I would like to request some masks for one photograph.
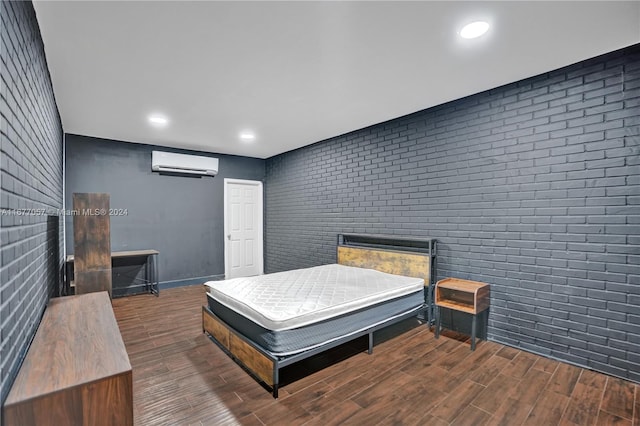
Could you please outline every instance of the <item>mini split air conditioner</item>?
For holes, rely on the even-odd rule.
[[[215,176],[218,172],[218,168],[219,160],[216,158],[200,156],[180,154],[158,151],[152,151],[152,171],[161,172],[187,174],[210,176]]]

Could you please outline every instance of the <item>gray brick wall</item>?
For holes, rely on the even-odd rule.
[[[25,352],[38,324],[48,299],[58,288],[63,251],[61,246],[63,229],[58,211],[62,207],[63,175],[62,155],[63,133],[50,79],[36,16],[31,2],[2,2],[0,8],[1,29],[0,64],[0,185],[0,235],[1,243],[0,259],[0,319],[1,345],[0,350],[1,386],[0,401],[4,401]]]
[[[439,239],[438,278],[452,276],[490,282],[492,294],[488,333],[489,339],[640,382],[640,44],[610,54],[406,116],[270,158],[267,162],[265,239],[266,270],[270,272],[334,262],[336,233],[365,233],[433,237]]]

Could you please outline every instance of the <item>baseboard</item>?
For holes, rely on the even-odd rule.
[[[178,287],[194,285],[203,284],[208,281],[216,281],[224,279],[224,274],[219,274],[217,275],[205,276],[179,280],[163,281],[160,282],[160,290]]]

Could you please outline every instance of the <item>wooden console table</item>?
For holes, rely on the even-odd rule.
[[[145,266],[145,284],[149,292],[159,296],[158,256],[159,255],[159,251],[151,249],[145,250],[121,251],[111,252],[112,266],[113,268],[113,259],[142,257],[146,259]],[[71,281],[70,277],[73,276],[74,259],[74,255],[67,255],[65,261],[65,285],[68,290]]]
[[[455,278],[447,278],[437,282],[435,289],[436,320],[435,337],[439,337],[441,326],[441,317],[440,308],[446,308],[467,313],[472,315],[471,351],[475,350],[476,331],[477,315],[486,310],[489,306],[489,285],[485,283],[474,281]]]
[[[5,403],[3,417],[5,426],[53,425],[133,425],[132,368],[111,305],[109,294],[105,291],[51,299]]]

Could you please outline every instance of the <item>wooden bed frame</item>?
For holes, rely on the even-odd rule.
[[[373,332],[412,317],[426,313],[426,319],[428,326],[432,322],[434,278],[436,249],[436,241],[431,239],[398,238],[386,236],[341,234],[338,238],[337,255],[337,263],[345,265],[373,269],[388,273],[408,276],[425,279],[425,302],[419,310],[394,318],[355,334],[350,335],[313,349],[287,356],[276,356],[241,334],[218,317],[205,305],[202,309],[203,331],[232,358],[247,369],[255,377],[271,387],[274,399],[278,397],[279,373],[281,368],[368,334],[369,342],[368,353],[371,354],[373,349]]]

